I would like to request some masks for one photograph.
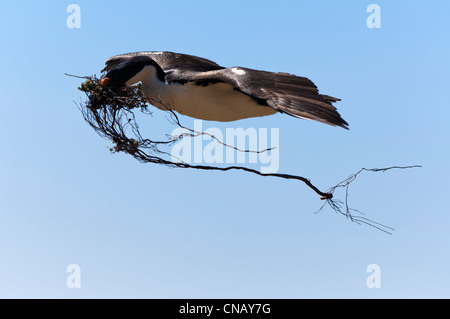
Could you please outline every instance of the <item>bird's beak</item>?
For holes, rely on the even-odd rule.
[[[101,85],[104,87],[108,86],[110,82],[110,79],[106,77],[107,78],[102,79],[101,81]]]

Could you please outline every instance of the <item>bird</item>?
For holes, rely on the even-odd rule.
[[[210,60],[192,55],[163,51],[145,51],[116,55],[106,60],[100,84],[105,88],[111,87],[130,86],[140,82],[145,98],[154,106],[162,110],[172,110],[184,115],[197,119],[212,121],[227,122],[282,113],[301,119],[312,120],[347,129],[349,124],[344,120],[332,104],[341,100],[331,96],[320,94],[316,85],[309,78],[282,72],[272,72],[240,67],[225,68]]]

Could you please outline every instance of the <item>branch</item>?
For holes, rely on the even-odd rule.
[[[349,207],[348,198],[349,185],[355,180],[358,175],[365,171],[378,172],[384,172],[395,169],[407,169],[421,167],[417,165],[409,166],[393,166],[385,168],[377,168],[371,169],[363,168],[337,184],[326,191],[322,191],[307,178],[297,175],[278,173],[262,173],[257,170],[243,166],[235,166],[221,167],[205,165],[194,165],[180,161],[176,162],[172,161],[168,152],[159,148],[170,146],[184,136],[195,137],[206,135],[214,139],[225,147],[229,147],[241,152],[253,152],[260,153],[268,151],[274,148],[258,151],[242,149],[228,145],[213,135],[205,132],[199,132],[182,125],[177,115],[170,107],[166,106],[172,117],[172,124],[184,129],[189,132],[178,136],[169,136],[167,140],[154,140],[142,137],[133,111],[137,109],[146,114],[152,113],[148,110],[148,99],[144,95],[139,84],[131,87],[126,86],[118,88],[103,88],[100,84],[100,80],[94,76],[77,76],[65,74],[69,76],[86,79],[78,89],[86,93],[88,100],[84,103],[79,104],[79,108],[86,122],[101,136],[112,141],[114,145],[111,151],[128,153],[141,162],[159,164],[170,167],[220,171],[238,170],[261,176],[301,181],[318,195],[325,202],[319,210],[320,212],[326,204],[334,211],[345,216],[355,223],[369,225],[390,234],[393,228],[352,213],[362,213]],[[345,188],[345,202],[333,198],[334,192],[340,188]],[[162,101],[150,100],[150,101],[164,105]],[[131,129],[132,137],[128,136]]]

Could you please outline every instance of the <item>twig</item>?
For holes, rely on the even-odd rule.
[[[159,147],[172,145],[183,136],[194,137],[206,135],[214,139],[220,144],[242,152],[252,152],[261,153],[272,149],[266,149],[261,151],[245,150],[228,145],[213,135],[205,132],[199,132],[186,127],[181,124],[175,112],[169,106],[165,106],[171,114],[174,125],[187,130],[187,133],[176,136],[171,136],[168,140],[158,141],[142,137],[133,110],[137,108],[148,114],[147,104],[148,100],[143,94],[139,86],[106,89],[101,87],[98,79],[94,76],[76,76],[67,74],[65,75],[88,80],[81,85],[80,89],[87,94],[88,100],[84,105],[80,103],[79,108],[84,118],[88,123],[99,135],[112,141],[115,145],[111,150],[115,152],[126,152],[141,162],[159,164],[177,168],[188,168],[200,170],[208,170],[223,171],[238,170],[243,171],[261,176],[297,180],[302,182],[320,196],[325,202],[319,210],[320,212],[326,204],[334,211],[345,216],[357,224],[365,224],[390,234],[393,228],[352,213],[353,212],[362,213],[349,207],[349,186],[362,171],[383,172],[395,169],[406,169],[422,167],[418,165],[406,166],[393,166],[385,168],[375,168],[371,169],[363,168],[324,192],[317,187],[308,179],[302,176],[279,173],[262,173],[257,170],[243,166],[235,166],[221,167],[205,165],[194,165],[180,161],[175,162],[167,158],[170,154]],[[339,188],[345,188],[345,202],[333,198],[334,193]],[[131,129],[133,137],[127,136],[127,128]],[[152,101],[164,105],[161,101]]]

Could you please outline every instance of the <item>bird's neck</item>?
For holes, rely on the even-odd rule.
[[[158,74],[158,69],[151,65],[143,67],[143,70],[130,80],[135,80],[142,82],[142,89],[147,98],[153,99],[156,101],[162,100],[167,94],[168,85],[166,85],[163,77],[162,79],[161,74]]]
[[[158,66],[150,65],[145,65],[142,70],[134,76],[128,81],[127,80],[126,85],[131,85],[140,82],[144,83],[149,82],[157,82],[164,83],[165,74],[163,70]]]

